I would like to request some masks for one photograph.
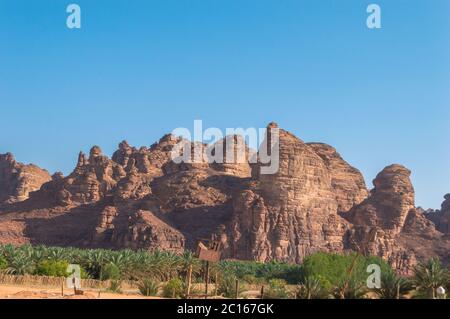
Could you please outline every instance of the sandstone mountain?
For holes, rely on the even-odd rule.
[[[342,252],[354,250],[383,257],[401,272],[409,272],[417,260],[438,256],[445,262],[450,262],[450,195],[446,195],[441,211],[429,213],[415,207],[413,187],[409,178],[411,171],[400,165],[390,165],[378,174],[373,183],[375,187],[369,192],[360,171],[346,163],[333,147],[320,143],[305,143],[291,133],[279,129],[279,170],[274,174],[261,174],[261,168],[269,164],[251,160],[260,156],[248,149],[243,138],[238,136],[229,136],[212,146],[192,143],[168,134],[150,147],[134,148],[124,141],[110,159],[96,145],[87,156],[80,152],[75,170],[65,178],[60,172],[52,176],[35,166],[16,163],[11,154],[0,155],[0,243],[22,244],[26,243],[64,246],[147,249],[160,249],[181,252],[186,249],[194,249],[198,240],[215,238],[221,241],[224,251],[224,257],[244,260],[301,262],[304,257],[317,251]],[[238,163],[226,157],[220,164],[204,160],[178,163],[172,160],[171,153],[180,142],[188,144],[188,149],[198,147],[207,150],[231,147],[237,155],[245,151],[245,160]],[[272,122],[268,128],[266,138],[269,146],[272,142],[271,132],[279,128]]]
[[[12,154],[9,153],[5,154],[0,154],[0,203],[12,203],[22,201],[28,199],[29,193],[40,189],[43,184],[51,180],[49,173],[32,164],[26,165],[16,162]]]
[[[425,212],[427,218],[431,220],[435,224],[437,229],[441,232],[447,235],[450,235],[450,194],[446,194],[444,197],[444,201],[441,206],[441,210],[438,210],[429,212]]]

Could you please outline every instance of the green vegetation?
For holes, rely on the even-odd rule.
[[[403,277],[396,275],[394,271],[390,271],[381,274],[381,289],[374,289],[380,299],[401,299],[408,295],[413,289],[413,286],[411,281]]]
[[[372,298],[391,299],[411,297],[418,298],[436,298],[436,288],[442,287],[449,289],[449,271],[437,260],[431,260],[417,265],[414,269],[414,276],[410,278],[397,276],[385,261],[377,257],[367,257],[353,253],[344,254],[316,253],[307,257],[301,265],[276,262],[264,263],[236,261],[223,261],[211,264],[210,279],[213,287],[210,292],[215,291],[224,297],[233,298],[246,291],[258,291],[264,286],[264,298],[324,299],[328,298],[345,299]],[[109,291],[120,292],[121,283],[126,280],[136,281],[141,295],[154,296],[158,294],[158,287],[162,286],[162,295],[171,298],[182,298],[186,293],[189,273],[193,284],[190,291],[203,292],[196,283],[203,283],[205,275],[204,263],[199,261],[191,251],[180,255],[169,252],[134,250],[115,251],[100,249],[82,249],[24,245],[17,247],[10,245],[0,245],[0,272],[12,275],[36,275],[58,277],[68,277],[67,268],[70,263],[80,265],[82,278],[101,280],[109,280]],[[367,290],[367,267],[373,264],[379,265],[381,269],[381,289]],[[236,292],[236,282],[240,291]]]
[[[299,299],[327,299],[329,296],[328,292],[331,288],[328,281],[324,281],[323,277],[317,277],[309,276],[304,278],[298,287],[296,293],[296,297]]]
[[[174,278],[169,281],[166,284],[163,289],[163,296],[167,298],[171,298],[175,299],[176,298],[180,298],[184,295],[185,291],[186,288],[184,283],[181,279],[177,278]]]
[[[121,270],[115,263],[111,262],[105,265],[104,264],[101,274],[101,280],[118,280],[122,277]]]
[[[150,278],[147,278],[140,281],[138,286],[140,293],[144,296],[156,296],[158,292],[158,284],[155,280]]]
[[[0,271],[6,269],[8,267],[8,263],[6,259],[4,257],[0,256]]]
[[[69,264],[67,261],[45,260],[43,260],[38,263],[34,272],[34,274],[43,276],[62,277],[67,277],[70,275],[67,271]]]
[[[317,253],[305,258],[302,266],[304,277],[313,277],[320,278],[326,287],[344,285],[347,279],[349,271],[353,263],[354,263],[353,269],[350,280],[355,282],[366,282],[368,276],[367,271],[367,267],[372,264],[380,265],[382,273],[391,271],[390,267],[383,259],[376,257],[365,257],[354,253],[345,255],[322,253]]]
[[[227,298],[235,298],[241,291],[236,292],[236,280],[238,280],[238,278],[232,270],[228,269],[222,265],[221,274],[219,281],[218,293],[223,296]]]
[[[273,279],[280,279],[284,280],[289,284],[294,285],[299,283],[302,277],[302,265],[275,262],[265,263],[238,261],[221,261],[220,265],[221,271],[227,270],[234,274],[238,279],[246,281],[246,279],[253,278],[257,282],[263,280],[267,281]]]
[[[417,293],[417,297],[422,298],[435,298],[437,288],[441,287],[448,287],[450,282],[449,281],[449,271],[442,266],[439,260],[435,259],[431,259],[427,262],[418,264],[414,269],[414,275],[412,279],[412,284],[416,287]]]
[[[287,282],[281,279],[273,279],[269,280],[269,287],[268,291],[264,294],[264,298],[269,299],[286,299],[290,296],[289,295],[286,289]]]

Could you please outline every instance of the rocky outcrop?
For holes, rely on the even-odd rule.
[[[247,189],[235,196],[233,205],[234,213],[231,235],[231,255],[235,258],[268,261],[273,259],[294,262],[299,262],[306,256],[316,251],[342,251],[344,247],[344,236],[348,227],[348,223],[337,214],[338,204],[333,188],[331,174],[323,160],[314,150],[302,141],[287,131],[279,130],[279,171],[275,174],[269,175],[259,174],[260,164],[252,168],[258,171],[252,174],[255,178]],[[277,127],[273,124],[268,128],[268,132]]]
[[[198,240],[214,238],[221,241],[225,258],[265,261],[275,260],[300,263],[304,257],[317,251],[342,252],[353,250],[385,258],[401,273],[409,273],[416,261],[438,256],[445,262],[450,262],[450,195],[446,195],[441,211],[427,212],[415,207],[413,186],[409,178],[411,171],[400,165],[391,165],[382,170],[373,181],[374,187],[369,193],[361,173],[346,162],[332,146],[319,143],[304,143],[301,139],[271,123],[268,127],[265,141],[257,154],[251,151],[240,136],[229,136],[212,145],[190,142],[169,134],[151,146],[136,148],[123,141],[111,158],[104,155],[98,146],[94,146],[87,156],[80,152],[74,171],[67,176],[56,172],[51,178],[47,172],[34,166],[16,163],[10,154],[0,155],[0,243],[26,243],[65,246],[146,249],[159,249],[181,252],[186,249],[195,249]],[[179,161],[190,151],[192,156],[186,156],[187,161]],[[200,150],[200,155],[194,156],[192,150]],[[273,156],[268,163],[265,153]],[[268,167],[277,168],[272,172]]]
[[[383,169],[377,176],[373,182],[374,186],[369,197],[359,205],[356,205],[349,213],[348,220],[357,225],[363,225],[377,227],[397,233],[399,233],[403,227],[408,213],[415,208],[414,199],[414,190],[409,177],[411,173],[408,169],[400,165],[392,165]]]
[[[122,217],[115,207],[108,206],[101,212],[92,240],[98,245],[102,247],[115,247],[113,248],[128,247],[133,249],[166,250],[176,252],[182,252],[185,247],[185,238],[180,232],[162,221],[161,219],[156,217],[151,211],[139,210],[128,215],[126,220],[119,221]]]
[[[11,153],[0,154],[0,204],[5,203],[12,203],[24,201],[29,198],[29,194],[40,189],[43,184],[52,179],[48,172],[32,164],[26,165],[16,162],[16,161]]]
[[[348,212],[353,207],[361,203],[368,195],[368,191],[363,177],[360,171],[346,163],[334,147],[321,143],[308,143],[308,146],[312,148],[322,159],[331,175],[331,183],[338,205],[338,212],[343,213]]]
[[[389,261],[392,266],[404,274],[409,274],[417,260],[441,255],[445,260],[449,257],[445,254],[442,256],[442,234],[437,231],[435,225],[427,219],[423,211],[415,207],[414,200],[414,190],[409,177],[411,172],[403,166],[395,164],[387,167],[380,172],[373,182],[374,186],[368,198],[361,203],[352,208],[346,217],[353,225],[349,235],[349,247],[367,254],[380,256]]]
[[[52,200],[55,205],[69,206],[95,203],[104,198],[109,192],[115,188],[119,180],[126,176],[124,168],[107,157],[103,155],[101,149],[97,146],[93,146],[90,151],[89,158],[84,153],[80,152],[75,170],[69,176],[65,178],[59,174],[54,176],[52,181],[43,186],[43,194],[34,194],[35,198],[43,196]]]
[[[60,173],[54,174],[51,179],[22,206],[10,206],[6,209],[12,214],[5,216],[0,213],[0,229],[13,224],[5,222],[14,215],[27,226],[8,232],[10,238],[23,237],[26,242],[43,242],[54,245],[65,245],[67,241],[72,241],[73,245],[85,247],[124,248],[168,249],[180,252],[186,248],[195,249],[196,241],[200,238],[209,238],[214,235],[225,234],[225,226],[230,221],[231,195],[241,184],[241,179],[250,176],[250,167],[246,157],[242,163],[234,163],[229,159],[225,158],[217,163],[208,163],[206,156],[199,162],[175,164],[171,159],[173,148],[182,140],[171,135],[166,135],[158,142],[149,147],[134,148],[125,141],[121,142],[118,149],[109,160],[97,145],[92,148],[88,157],[80,152],[75,169],[69,176],[65,177]],[[205,151],[208,145],[191,143],[192,150],[196,146]],[[59,230],[54,226],[59,223],[67,225]],[[74,240],[76,230],[83,234]],[[227,147],[226,142],[220,141],[219,147]],[[44,238],[37,234],[38,228],[40,234],[49,234]],[[14,211],[28,211],[19,215]],[[235,148],[244,146],[236,143]]]
[[[219,141],[212,146],[208,148],[207,152],[213,159],[218,158],[218,161],[211,163],[213,161],[208,161],[212,164],[211,167],[216,170],[221,171],[233,175],[241,177],[250,177],[251,175],[250,159],[255,155],[255,151],[250,149],[247,145],[243,137],[235,135],[230,135]],[[217,152],[220,151],[220,156],[217,157]]]
[[[427,218],[433,222],[436,226],[437,229],[445,234],[450,235],[450,194],[446,194],[444,197],[444,201],[441,206],[440,210],[433,211],[426,214]]]

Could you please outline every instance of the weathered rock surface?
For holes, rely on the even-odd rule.
[[[271,175],[251,174],[256,177],[249,187],[234,198],[234,214],[230,238],[232,239],[232,257],[242,259],[255,259],[261,261],[268,261],[273,259],[294,262],[299,262],[306,256],[316,251],[342,251],[344,247],[344,236],[349,226],[347,222],[337,214],[338,204],[333,188],[331,174],[323,160],[313,149],[290,133],[280,129],[279,133],[280,153],[278,173]],[[256,165],[252,168],[259,171],[260,165]]]
[[[445,234],[450,235],[450,194],[446,194],[444,197],[444,201],[441,206],[441,209],[436,211],[428,212],[426,215],[429,220],[433,221],[436,226],[436,228],[440,231]]]
[[[400,165],[392,165],[385,168],[377,176],[373,182],[374,186],[369,197],[359,205],[355,206],[349,213],[348,219],[355,225],[364,225],[381,228],[396,233],[400,232],[404,225],[407,216],[411,209],[415,209],[414,200],[414,190],[409,178],[411,171]]]
[[[316,154],[317,154],[321,157],[330,173],[332,187],[338,203],[338,211],[341,213],[347,212],[356,205],[361,203],[368,195],[368,191],[363,177],[360,171],[346,163],[334,147],[321,143],[308,143],[308,146],[312,148]]]
[[[35,166],[16,163],[10,154],[0,156],[0,243],[27,243],[65,246],[146,249],[159,249],[181,252],[186,249],[194,249],[198,240],[216,238],[222,242],[226,258],[266,261],[275,260],[300,263],[304,257],[317,251],[338,252],[354,250],[383,257],[401,272],[407,273],[418,260],[439,256],[444,262],[450,262],[450,195],[446,195],[441,211],[427,213],[415,207],[413,187],[409,178],[411,171],[400,165],[390,165],[378,174],[374,181],[374,187],[369,193],[360,172],[345,162],[333,147],[319,143],[306,143],[271,122],[267,135],[268,145],[275,145],[274,132],[279,132],[279,170],[273,174],[262,174],[261,169],[271,164],[251,163],[255,158],[261,159],[261,151],[256,155],[246,146],[242,137],[229,136],[213,145],[194,144],[168,134],[150,147],[135,148],[123,140],[111,158],[104,155],[99,147],[94,146],[87,157],[81,152],[74,170],[67,178],[58,172],[52,176]],[[182,153],[196,149],[203,150],[200,157],[191,156],[188,162],[172,162],[172,152],[181,141],[186,145]],[[212,158],[220,158],[220,150],[224,151],[222,161],[211,163]],[[243,152],[239,162],[233,160]]]
[[[411,172],[401,165],[390,165],[378,174],[373,182],[374,186],[369,197],[360,204],[353,207],[346,217],[353,225],[349,238],[350,248],[368,254],[381,256],[387,260],[396,268],[405,274],[410,272],[417,259],[425,259],[431,256],[441,256],[445,261],[449,257],[447,253],[443,253],[442,247],[449,244],[441,241],[442,233],[438,232],[435,225],[429,221],[421,210],[415,208],[414,201],[414,190],[409,177]]]
[[[48,172],[32,164],[26,165],[16,162],[11,152],[6,154],[0,154],[0,204],[5,203],[13,203],[23,201],[28,199],[30,193],[34,191],[39,190],[42,185],[51,179],[51,178]]]

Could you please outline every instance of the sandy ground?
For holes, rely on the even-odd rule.
[[[126,293],[120,294],[101,291],[100,296],[98,291],[90,290],[85,290],[83,295],[79,295],[75,296],[73,290],[65,290],[63,297],[62,294],[61,289],[52,288],[32,287],[22,286],[0,285],[0,299],[159,299],[154,297],[146,297],[136,294],[130,294]]]

